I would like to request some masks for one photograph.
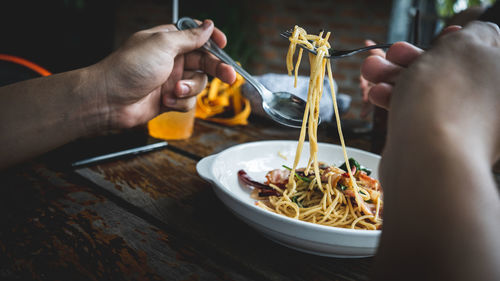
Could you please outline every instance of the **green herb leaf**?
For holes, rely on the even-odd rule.
[[[303,206],[297,199],[298,196],[296,196],[292,198],[292,203],[293,201],[296,205],[297,204],[298,207],[303,208]]]
[[[360,170],[365,172],[368,176],[372,173],[372,170],[363,166],[362,165]]]
[[[339,183],[338,182],[337,187],[338,189],[342,191],[345,191],[348,187]]]
[[[356,166],[356,171],[363,171],[368,175],[370,175],[372,173],[371,169],[365,167],[361,165],[353,158],[349,158],[349,164],[352,170],[353,165],[355,168]],[[346,163],[343,163],[339,168],[345,171],[347,171],[347,167]]]
[[[311,179],[298,175],[295,171],[295,175],[298,179],[302,179],[300,180],[307,182],[311,182]],[[285,165],[283,165],[281,166],[290,171],[293,169]]]
[[[360,165],[354,158],[350,158],[348,159],[349,163],[349,164],[352,170],[353,165],[355,167],[356,167],[357,172],[359,169],[360,171]],[[347,167],[346,163],[343,163],[339,168],[345,171],[347,171]]]

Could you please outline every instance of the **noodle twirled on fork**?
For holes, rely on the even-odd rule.
[[[295,74],[295,87],[297,82],[298,70],[304,50],[300,47],[297,60],[294,66],[293,58],[299,43],[310,49],[315,49],[317,54],[308,53],[310,64],[310,76],[306,107],[295,156],[293,167],[282,170],[277,169],[269,172],[266,176],[267,182],[262,186],[257,186],[251,182],[244,182],[248,185],[255,187],[254,197],[260,199],[256,204],[264,209],[293,218],[319,224],[345,228],[374,230],[381,228],[382,224],[381,216],[383,207],[382,192],[379,182],[369,176],[369,172],[353,159],[348,159],[341,127],[336,99],[330,62],[328,55],[330,32],[323,36],[323,31],[318,35],[310,35],[302,28],[295,26],[293,33],[289,38],[290,42],[286,60],[289,75]],[[325,78],[325,68],[328,75],[340,141],[342,146],[345,163],[339,167],[331,166],[318,162],[317,132],[319,112],[319,104],[323,91],[323,82]],[[309,141],[310,157],[305,168],[297,169],[307,132]]]

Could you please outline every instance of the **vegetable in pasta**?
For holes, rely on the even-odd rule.
[[[333,83],[333,79],[330,60],[324,57],[328,55],[330,32],[323,36],[323,31],[318,35],[310,35],[302,28],[295,26],[294,30],[289,39],[290,43],[286,60],[289,75],[295,74],[295,86],[297,80],[298,70],[304,50],[300,48],[295,66],[293,60],[298,44],[317,50],[317,54],[308,54],[311,68],[306,107],[294,161],[292,168],[279,169],[271,171],[266,175],[267,181],[264,188],[247,183],[245,184],[256,187],[254,195],[258,198],[257,205],[267,210],[293,218],[314,223],[345,228],[374,230],[381,228],[382,224],[381,216],[383,207],[382,192],[379,182],[369,176],[371,172],[353,159],[348,159],[341,127]],[[319,113],[319,104],[323,90],[323,82],[325,78],[325,67],[329,80],[339,136],[345,161],[343,165],[337,167],[318,162],[317,130]],[[297,166],[300,159],[307,131],[309,141],[310,157],[306,167],[298,169]]]

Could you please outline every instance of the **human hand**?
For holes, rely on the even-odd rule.
[[[419,267],[409,279],[414,280],[470,280],[475,278],[482,280],[499,280],[499,273],[497,264],[500,245],[497,234],[500,227],[499,221],[488,219],[500,216],[500,204],[497,187],[491,173],[492,166],[500,157],[500,119],[498,114],[500,106],[499,80],[500,74],[500,31],[497,25],[483,22],[473,22],[460,31],[445,35],[438,39],[430,50],[422,54],[406,69],[401,69],[390,98],[391,110],[389,115],[387,141],[379,169],[380,178],[384,191],[384,231],[381,237],[377,260],[374,280],[392,280]]]
[[[399,75],[396,86],[386,86],[394,91],[391,100],[391,114],[389,122],[390,135],[409,137],[418,135],[422,138],[429,137],[433,139],[441,138],[457,146],[468,149],[473,148],[475,152],[484,148],[483,161],[489,158],[492,165],[500,156],[500,120],[497,115],[500,104],[499,84],[500,70],[500,31],[497,25],[483,22],[473,22],[460,31],[447,34],[439,38],[433,48],[421,56],[405,71],[400,66],[396,74],[392,74],[391,81],[396,81],[394,76]],[[418,54],[416,49],[407,47],[398,51],[413,52],[403,58],[411,58]],[[391,57],[391,61],[401,61],[402,57]],[[395,69],[395,65],[385,66]],[[411,127],[411,133],[406,129]],[[436,144],[441,146],[446,143]]]
[[[395,82],[402,70],[407,67],[417,58],[421,55],[423,51],[417,47],[405,42],[395,42],[388,50],[384,56],[369,56],[363,63],[361,70],[361,76],[370,83],[370,87],[366,89],[366,95],[364,92],[364,98],[365,98],[375,105],[387,109],[389,109],[390,100]]]
[[[368,100],[375,105],[389,110],[390,101],[392,94],[394,85],[401,71],[406,68],[423,53],[423,50],[413,45],[406,42],[395,42],[388,50],[385,56],[378,55],[373,55],[365,59],[361,69],[361,79],[368,81],[368,86],[362,87],[363,91],[363,100]],[[445,28],[440,34],[439,37],[452,32],[459,30],[460,26],[453,25]]]
[[[370,102],[369,97],[369,92],[372,87],[376,85],[375,84],[367,80],[360,74],[359,78],[360,80],[360,85],[362,96],[362,103],[363,101],[361,112],[361,118],[367,118],[370,113],[372,112],[373,108],[373,104]],[[381,57],[381,58],[385,59],[385,52],[381,49],[372,49],[368,51],[370,55],[377,56]],[[365,40],[364,44],[367,46],[376,45],[375,41],[369,40]]]
[[[102,111],[107,113],[102,117],[109,128],[129,128],[144,123],[160,113],[168,110],[187,111],[195,105],[195,95],[203,90],[207,81],[206,73],[215,76],[228,83],[232,83],[236,77],[234,70],[210,54],[198,50],[210,37],[222,48],[226,43],[226,36],[214,26],[212,21],[206,19],[200,27],[179,32],[174,25],[163,25],[135,33],[121,48],[111,55],[92,67],[97,76],[103,83],[98,91],[100,103],[104,107]]]

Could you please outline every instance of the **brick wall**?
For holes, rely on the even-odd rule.
[[[256,23],[257,31],[261,38],[258,50],[259,61],[252,61],[252,67],[255,73],[262,73],[271,72],[286,73],[284,60],[288,46],[288,42],[277,35],[296,24],[304,28],[311,33],[315,33],[322,29],[331,31],[334,40],[330,40],[334,47],[340,49],[348,49],[363,46],[364,39],[368,38],[378,42],[385,42],[387,33],[392,1],[388,0],[373,1],[365,0],[317,0],[301,1],[279,0],[253,0],[255,8],[251,19]],[[352,57],[339,60],[334,63],[334,76],[339,86],[339,92],[350,94],[353,98],[351,116],[358,116],[361,103],[361,96],[359,86],[359,70],[365,55],[356,55]],[[308,63],[301,63],[301,74],[307,75],[309,70]]]
[[[378,42],[385,42],[390,15],[392,0],[310,0],[306,1],[298,0],[269,0],[209,1],[179,0],[180,16],[187,15],[191,16],[204,15],[216,19],[216,24],[223,29],[224,25],[239,25],[235,28],[241,28],[241,32],[248,34],[253,39],[245,42],[254,51],[245,66],[252,74],[261,74],[271,72],[286,73],[285,58],[288,45],[287,40],[280,37],[278,33],[292,27],[296,24],[304,28],[311,33],[324,29],[332,32],[333,38],[333,47],[340,49],[347,49],[363,46],[364,39],[368,38]],[[118,1],[116,16],[115,42],[118,47],[129,35],[135,31],[161,24],[171,22],[171,1],[145,0]],[[361,102],[359,86],[359,69],[365,55],[357,55],[352,57],[339,60],[334,63],[334,75],[339,87],[339,92],[348,94],[353,97],[351,116],[358,116]],[[224,20],[224,11],[230,11],[238,14],[239,20],[230,22]],[[301,66],[301,74],[307,75],[309,67],[305,61]]]

